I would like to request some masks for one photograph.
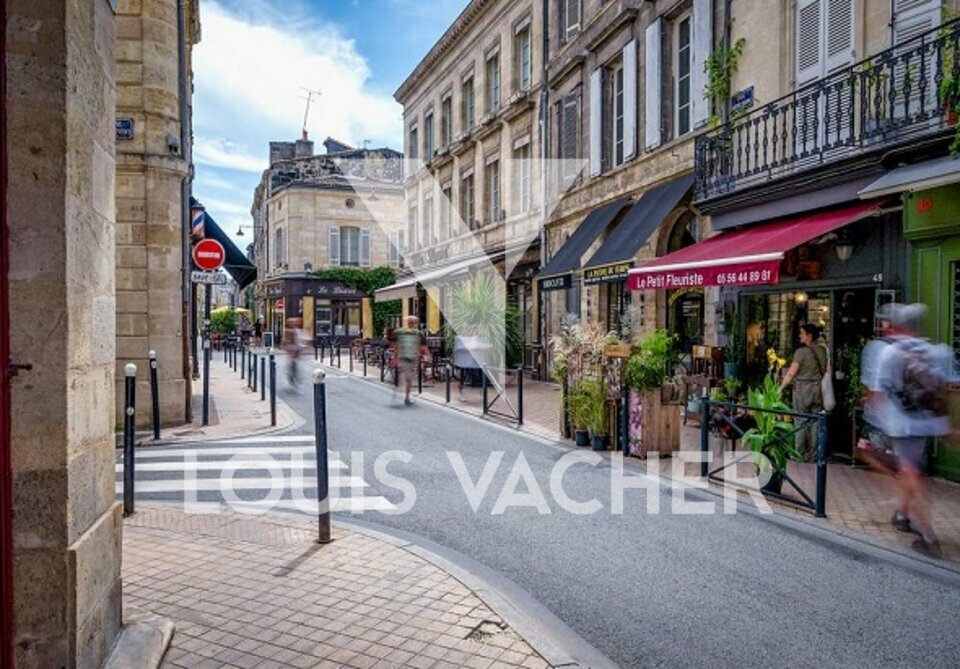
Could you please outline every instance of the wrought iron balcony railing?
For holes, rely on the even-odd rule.
[[[775,179],[818,168],[865,153],[920,140],[955,127],[960,94],[960,18],[916,36],[870,58],[826,76],[779,99],[732,118],[729,122],[696,138],[696,201],[704,201]]]

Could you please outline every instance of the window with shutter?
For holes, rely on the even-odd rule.
[[[328,234],[328,252],[329,264],[333,267],[340,266],[340,230],[338,226],[330,226]]]
[[[565,13],[566,24],[565,27],[565,34],[567,39],[571,38],[574,34],[580,30],[581,24],[581,0],[560,0],[566,4]]]
[[[694,94],[692,86],[692,17],[688,14],[675,19],[673,26],[674,99],[674,136],[678,137],[692,131],[692,98]]]
[[[442,233],[445,238],[450,238],[453,236],[452,197],[452,186],[447,186],[442,189],[441,196],[441,217]]]
[[[798,0],[797,5],[796,30],[796,85],[799,87],[822,76],[823,68],[822,41],[821,0]]]
[[[408,250],[416,250],[418,247],[419,234],[418,223],[419,225],[417,207],[415,204],[410,207],[408,214],[407,242],[409,246]]]
[[[602,138],[603,102],[603,70],[599,68],[590,75],[590,97],[589,101],[590,109],[589,113],[590,123],[590,176],[596,176],[602,173]]]
[[[661,88],[662,84],[661,63],[661,34],[662,26],[661,19],[657,18],[646,28],[645,35],[645,146],[649,149],[659,146],[661,142]]]
[[[710,102],[704,98],[704,92],[707,86],[707,79],[704,66],[713,48],[713,21],[712,0],[694,0],[693,9],[693,41],[691,75],[692,98],[691,103],[693,128],[699,127],[708,121],[711,112]]]
[[[434,203],[432,195],[424,201],[423,219],[424,223],[423,226],[424,230],[423,243],[425,247],[436,243],[433,216],[433,207]]]
[[[390,230],[388,237],[389,242],[388,257],[388,264],[390,268],[399,268],[401,251],[400,238],[400,231],[396,230]]]
[[[475,123],[475,101],[474,80],[472,76],[463,82],[461,89],[461,131],[466,132],[472,129]]]
[[[938,92],[935,80],[937,69],[937,52],[932,49],[925,52],[922,57],[912,57],[909,68],[903,59],[898,60],[893,75],[893,79],[901,90],[905,89],[908,78],[910,85],[910,100],[900,99],[894,107],[894,117],[899,118],[924,112],[930,112],[939,108]],[[901,50],[912,49],[918,47],[919,41],[914,39],[940,25],[942,17],[942,0],[896,0],[894,4],[893,38],[895,45],[904,45]],[[920,83],[921,76],[927,80],[922,90]]]
[[[359,247],[359,263],[361,267],[371,267],[371,236],[369,228],[363,228],[360,230]]]
[[[894,13],[893,24],[893,45],[900,44],[940,25],[942,16],[942,0],[895,0],[893,8]]]
[[[825,30],[824,39],[826,54],[825,75],[854,63],[854,0],[826,0],[825,12]]]
[[[342,266],[357,266],[361,265],[361,230],[356,227],[345,227],[339,228],[339,240],[340,244],[339,257],[339,264]]]
[[[638,103],[637,88],[637,47],[636,40],[631,40],[624,48],[622,53],[623,63],[622,73],[623,83],[622,89],[623,109],[623,161],[629,160],[636,155],[637,133],[637,107]]]
[[[579,116],[579,96],[575,93],[571,93],[564,97],[560,104],[560,122],[559,127],[561,170],[561,184],[564,189],[569,187],[577,177],[579,170],[577,165],[580,121]]]

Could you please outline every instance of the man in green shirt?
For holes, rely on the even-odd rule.
[[[418,328],[419,319],[415,316],[408,316],[406,320],[406,327],[397,329],[393,333],[393,346],[397,362],[397,373],[404,384],[405,394],[405,404],[410,407],[413,403],[410,397],[414,375],[419,359],[427,354],[426,340]]]

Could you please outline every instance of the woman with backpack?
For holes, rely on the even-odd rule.
[[[830,373],[830,363],[826,345],[820,340],[821,330],[816,324],[806,323],[800,327],[800,339],[801,345],[795,352],[791,363],[781,383],[781,391],[793,384],[793,408],[797,413],[816,414],[824,409],[824,402],[822,386],[824,377]],[[799,430],[796,436],[796,448],[804,454],[806,461],[816,460],[818,435],[815,424],[811,423]]]

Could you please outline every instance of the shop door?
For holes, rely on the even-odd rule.
[[[861,418],[854,403],[856,390],[859,386],[860,362],[864,345],[875,336],[874,327],[874,312],[876,292],[873,288],[835,290],[833,300],[832,336],[829,342],[834,370],[834,387],[837,405],[828,422],[829,448],[832,455],[846,459],[852,459],[854,450],[855,421]]]
[[[342,340],[350,340],[360,336],[362,332],[361,313],[360,302],[346,302],[344,303],[335,303],[331,309],[331,313],[333,336]]]

